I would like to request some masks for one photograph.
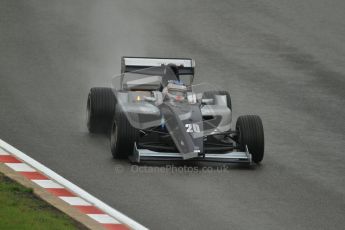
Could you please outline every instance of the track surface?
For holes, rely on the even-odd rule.
[[[300,0],[214,1],[144,1],[42,0],[0,0],[0,137],[119,210],[152,229],[342,229],[345,225],[345,160],[343,148],[345,144],[345,44],[345,2],[341,0]],[[256,113],[263,118],[266,140],[266,155],[262,166],[251,169],[234,166],[221,173],[210,172],[188,173],[135,173],[128,162],[112,160],[107,137],[88,135],[85,125],[86,96],[90,87],[110,85],[111,76],[120,72],[120,59],[121,55],[183,57],[194,57],[197,63],[197,82],[209,81],[231,91],[235,116]],[[123,173],[116,171],[121,166]]]

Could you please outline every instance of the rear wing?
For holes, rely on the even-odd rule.
[[[174,64],[179,67],[179,74],[182,75],[194,75],[195,71],[195,62],[193,59],[187,58],[161,58],[141,57],[122,57],[121,60],[121,73],[130,72],[146,68],[154,67],[158,67],[162,65]]]

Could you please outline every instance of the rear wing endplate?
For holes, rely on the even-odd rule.
[[[174,64],[179,67],[179,74],[182,75],[194,75],[195,69],[195,62],[193,59],[187,58],[161,58],[141,57],[122,57],[121,62],[121,73],[130,72],[146,68],[154,67],[158,67],[162,65]]]

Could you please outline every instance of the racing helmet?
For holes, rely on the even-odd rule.
[[[164,94],[167,99],[175,101],[182,101],[186,99],[187,89],[187,87],[182,83],[184,82],[173,80],[169,80],[167,86],[163,89],[162,93]]]

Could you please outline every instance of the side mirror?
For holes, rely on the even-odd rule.
[[[144,99],[149,102],[155,102],[156,100],[156,98],[155,97],[151,97],[145,96]]]
[[[213,104],[214,103],[214,99],[203,99],[201,100],[202,104]]]

